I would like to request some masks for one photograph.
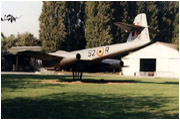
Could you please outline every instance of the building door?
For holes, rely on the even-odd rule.
[[[156,59],[140,59],[140,72],[155,72],[156,70]]]

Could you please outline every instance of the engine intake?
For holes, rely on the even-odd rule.
[[[76,55],[76,59],[79,60],[80,60],[81,56],[78,52]]]
[[[124,63],[121,59],[120,61],[120,66],[123,67],[124,65]]]

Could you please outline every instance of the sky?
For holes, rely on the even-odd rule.
[[[15,21],[17,22],[10,23],[12,22],[5,21],[1,21],[1,32],[6,36],[10,36],[8,35],[14,34],[16,37],[18,33],[22,34],[21,33],[29,32],[33,34],[36,38],[39,38],[39,17],[41,13],[42,5],[42,1],[1,1],[1,16],[3,19],[4,15],[12,14],[15,17],[21,17]]]

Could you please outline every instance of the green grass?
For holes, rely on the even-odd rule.
[[[82,81],[92,83],[90,84],[58,84],[42,83],[42,81],[50,80],[67,81],[71,81],[72,76],[52,75],[1,75],[1,117],[6,119],[17,118],[37,118],[35,119],[42,118],[40,119],[52,118],[59,119],[64,118],[84,119],[88,118],[91,119],[95,118],[112,119],[125,119],[134,118],[138,119],[143,118],[160,119],[158,118],[165,119],[170,118],[179,119],[179,80],[177,79],[139,78],[124,77],[100,76],[102,77],[95,76],[91,76],[85,75]],[[108,81],[119,83],[129,83],[127,84],[104,84]]]

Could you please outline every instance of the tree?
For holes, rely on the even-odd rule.
[[[137,14],[142,13],[146,13],[147,11],[147,2],[143,1],[138,1],[137,4],[138,8],[137,6],[138,10],[137,8]]]
[[[87,18],[86,21],[86,29],[85,27],[86,34],[85,32],[86,40],[86,48],[92,47],[101,46],[105,45],[110,44],[112,43],[113,37],[111,31],[112,22],[113,16],[112,17],[113,10],[111,8],[112,2],[94,1],[88,1],[87,3],[86,1],[86,6],[85,10]]]
[[[137,1],[138,7],[138,14],[141,13],[146,13],[148,26],[149,26],[150,39],[153,41],[158,41],[158,36],[160,32],[159,27],[159,22],[158,15],[159,17],[158,11],[159,13],[157,5],[158,2],[154,1],[139,1],[138,3]]]
[[[84,2],[79,1],[73,2],[75,1],[67,1],[66,4],[66,8],[65,21],[65,25],[67,32],[66,40],[65,41],[63,46],[66,47],[63,49],[70,51],[84,48],[85,46],[85,33],[84,29],[85,25],[85,19],[84,6]]]
[[[40,23],[40,32],[39,30],[40,35],[40,39],[42,42],[42,48],[47,52],[52,52],[63,48],[62,45],[65,40],[67,34],[66,29],[64,23],[65,25],[65,15],[66,11],[65,2],[61,2],[57,1],[57,2],[52,1],[48,2],[49,1],[44,1],[43,3],[42,12],[39,19]]]
[[[151,26],[149,28],[150,33],[150,37],[152,41],[158,41],[158,36],[160,32],[159,27],[159,17],[158,19],[159,13],[158,15],[157,1],[148,1],[147,4],[147,14],[148,18],[147,21],[149,24],[147,25]]]
[[[116,22],[123,22],[131,24],[133,21],[135,16],[140,13],[146,13],[148,22],[150,37],[153,41],[161,41],[173,43],[178,43],[179,29],[178,30],[179,20],[178,18],[179,14],[179,2],[171,2],[143,1],[112,1],[108,2],[100,1],[89,1],[85,2],[79,1],[75,2],[69,1],[59,1],[55,2],[53,1],[49,2],[45,1],[47,2],[43,2],[43,6],[41,15],[39,19],[40,23],[40,40],[42,41],[42,45],[43,49],[47,52],[52,52],[61,49],[69,51],[85,48],[100,46],[115,43],[126,42],[128,34],[113,24]]]
[[[126,1],[115,1],[117,2],[113,2],[113,7],[111,8],[114,8],[113,16],[114,20],[113,18],[113,23],[118,22],[120,22],[132,24],[135,16],[136,16],[137,12],[137,3],[133,1],[128,2]],[[114,25],[112,27],[113,31],[112,29],[113,37],[113,43],[117,43],[126,42],[127,38],[129,34],[127,33],[125,33],[125,31]]]
[[[12,48],[10,47],[15,46],[16,42],[17,42],[17,38],[13,35],[12,34],[8,37],[7,37],[3,35],[5,34],[1,33],[1,52],[4,52],[8,50],[6,49]]]
[[[1,52],[2,52],[6,51],[7,47],[6,49],[6,45],[7,43],[6,38],[2,32],[1,33]]]
[[[15,46],[34,46],[41,45],[41,44],[38,39],[33,36],[33,34],[32,34],[28,32],[27,32],[20,34],[18,33],[17,37],[15,37],[12,33],[11,35],[7,37],[1,32],[1,48],[2,52],[8,51],[6,50],[8,49]]]
[[[121,1],[120,4],[121,8],[124,8],[120,11],[122,11],[121,16],[121,20],[120,21],[124,23],[126,23],[133,24],[129,22],[131,21],[130,18],[128,10],[129,5],[127,1]],[[125,31],[121,29],[120,33],[121,31],[121,42],[126,42],[127,40],[128,35],[129,34],[125,33]]]
[[[34,46],[38,45],[38,41],[37,38],[34,37],[34,35],[28,32],[27,32],[20,34],[18,32],[17,39],[16,46]]]
[[[157,40],[160,41],[172,43],[172,40],[174,27],[173,25],[175,17],[176,16],[174,12],[173,12],[175,7],[174,4],[174,2],[168,2],[170,1],[166,2],[168,1],[164,2],[159,2],[158,9],[159,7],[159,17],[160,15],[159,19],[160,17],[159,22],[159,26],[160,30],[159,37],[161,39]],[[179,10],[179,5],[178,8]]]
[[[173,7],[174,5],[173,10],[174,11],[172,11],[174,15],[173,28],[172,42],[176,44],[178,50],[179,48],[179,2],[178,1],[170,3],[172,4]]]
[[[84,2],[74,2],[68,1],[64,2],[60,1],[54,2],[56,1],[52,1],[50,2],[43,2],[43,6],[41,15],[39,19],[40,21],[40,38],[42,41],[42,45],[43,49],[47,52],[52,52],[61,49],[69,51],[74,50],[80,49],[84,48],[85,44],[85,40],[84,21],[85,17],[84,10]]]
[[[5,39],[5,35],[1,32],[1,38],[4,39]]]

